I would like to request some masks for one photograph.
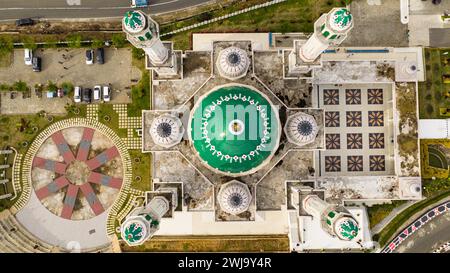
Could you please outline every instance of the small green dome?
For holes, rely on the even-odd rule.
[[[334,11],[331,17],[331,25],[339,30],[344,30],[351,26],[352,20],[352,15],[349,10],[345,9],[346,8],[342,8],[335,11]]]
[[[354,239],[358,234],[359,230],[357,223],[351,218],[347,218],[346,220],[340,223],[338,230],[340,237],[344,238],[342,239],[350,240]]]
[[[216,171],[228,174],[241,175],[255,171],[273,155],[278,144],[279,134],[279,121],[278,116],[267,97],[255,89],[247,86],[233,85],[220,87],[204,95],[195,105],[191,115],[189,136],[195,149],[203,163]]]
[[[135,222],[131,222],[130,224],[125,227],[124,234],[124,238],[122,238],[130,243],[135,243],[141,241],[144,236],[144,230],[143,226],[139,223]]]
[[[146,22],[146,19],[144,15],[141,11],[129,11],[124,14],[123,22],[124,28],[128,31],[133,33],[137,33],[143,30],[145,26]]]

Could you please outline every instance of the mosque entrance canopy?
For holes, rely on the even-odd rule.
[[[280,131],[279,120],[277,111],[266,96],[254,88],[244,85],[231,84],[217,87],[200,98],[196,103],[191,113],[189,128],[189,137],[202,162],[215,171],[233,176],[245,175],[256,171],[269,161],[278,146]]]

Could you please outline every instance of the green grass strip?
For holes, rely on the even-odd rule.
[[[373,239],[379,242],[380,246],[385,246],[394,236],[398,230],[405,222],[413,220],[412,216],[427,207],[449,196],[450,196],[450,190],[448,190],[430,198],[428,198],[413,205],[404,210],[403,212],[398,215],[381,231],[373,236]]]

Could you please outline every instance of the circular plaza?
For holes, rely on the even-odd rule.
[[[231,176],[239,176],[252,173],[263,167],[271,158],[278,147],[280,135],[280,123],[277,110],[272,104],[267,96],[251,86],[236,84],[230,84],[217,87],[200,97],[192,109],[188,127],[188,135],[195,151],[205,166],[216,172]]]
[[[39,202],[49,211],[55,215],[68,220],[86,220],[102,214],[114,203],[122,187],[124,178],[123,149],[119,149],[120,145],[111,134],[106,128],[86,125],[82,122],[74,122],[69,126],[64,126],[64,121],[52,125],[52,130],[46,130],[38,136],[33,146],[34,153],[31,157],[31,162],[29,170],[30,183]]]

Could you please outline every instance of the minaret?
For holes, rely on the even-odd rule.
[[[157,230],[159,230],[159,224],[162,218],[166,213],[169,209],[169,201],[165,198],[161,196],[156,196],[144,207],[139,208],[134,211],[129,215],[121,226],[121,234],[122,238],[128,245],[133,246],[140,245],[148,239],[152,237]]]
[[[289,56],[289,71],[292,73],[304,73],[310,70],[312,66],[318,66],[318,59],[322,52],[330,46],[337,46],[342,43],[353,26],[353,17],[347,8],[333,8],[330,12],[322,15],[314,24],[314,32],[304,44],[300,45],[299,41],[294,41],[294,48],[292,52]]]
[[[159,27],[157,23],[140,10],[133,10],[125,13],[124,17],[122,21],[122,27],[123,31],[127,33],[127,38],[135,47],[143,49],[149,57],[152,62],[156,64],[163,64],[168,58],[169,54],[168,49],[164,46],[159,37]]]
[[[314,33],[300,49],[299,56],[305,62],[312,62],[316,60],[322,52],[330,46],[337,46],[345,39],[348,33],[353,26],[352,14],[346,8],[334,8],[327,14],[321,17],[316,21],[315,26]]]
[[[337,236],[340,240],[351,241],[358,235],[359,229],[357,221],[353,217],[344,207],[338,207],[331,205],[320,199],[317,195],[311,194],[303,199],[303,209],[314,217],[318,217],[320,219],[322,228],[326,231],[332,236]]]

